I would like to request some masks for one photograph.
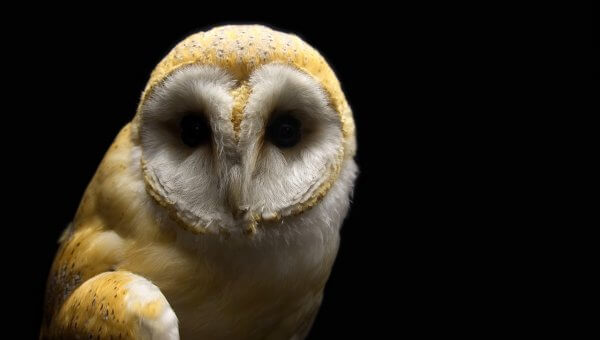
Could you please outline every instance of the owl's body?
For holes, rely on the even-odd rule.
[[[42,338],[73,338],[224,339],[302,339],[307,333],[318,310],[339,243],[339,229],[346,214],[357,168],[352,158],[355,148],[353,120],[336,78],[320,55],[297,37],[279,33],[260,26],[227,26],[191,36],[178,45],[154,70],[133,122],[124,127],[107,153],[85,193],[72,225],[65,232],[48,281]],[[200,135],[202,120],[206,120],[206,135]],[[183,127],[191,119],[193,128]]]

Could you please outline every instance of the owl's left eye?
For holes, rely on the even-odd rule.
[[[209,143],[208,142],[210,139],[210,134],[211,130],[209,124],[203,116],[195,114],[187,114],[181,119],[180,124],[181,138],[184,143],[185,144],[191,147],[195,147],[201,144]]]

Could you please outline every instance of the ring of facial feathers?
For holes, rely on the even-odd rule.
[[[40,339],[304,339],[308,333],[323,298],[323,291],[338,250],[339,231],[348,210],[357,168],[353,159],[356,148],[353,117],[336,76],[320,54],[295,35],[278,32],[262,26],[225,26],[191,35],[178,44],[155,68],[143,93],[135,118],[120,131],[88,186],[72,223],[64,232],[48,280]]]

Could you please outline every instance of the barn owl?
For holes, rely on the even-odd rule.
[[[40,339],[304,339],[323,299],[323,291],[337,253],[342,222],[347,213],[357,171],[355,129],[351,110],[333,71],[318,52],[296,36],[258,25],[246,26],[231,25],[191,35],[174,47],[152,72],[133,119],[118,134],[86,189],[73,221],[64,232],[48,280]]]

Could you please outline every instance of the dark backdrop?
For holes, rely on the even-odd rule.
[[[45,281],[63,228],[70,222],[85,189],[103,155],[122,126],[132,119],[141,93],[152,69],[177,42],[191,33],[225,23],[263,23],[281,30],[297,33],[325,56],[336,72],[354,112],[358,137],[358,161],[360,170],[351,211],[343,227],[341,247],[310,339],[359,337],[368,338],[435,333],[460,334],[473,331],[473,320],[486,321],[477,312],[490,298],[474,299],[472,294],[492,279],[484,274],[487,265],[473,260],[478,249],[487,248],[491,236],[469,226],[482,222],[480,212],[489,208],[483,195],[485,185],[473,185],[481,172],[489,168],[480,149],[473,150],[471,125],[475,121],[481,125],[475,134],[484,136],[486,121],[466,113],[474,103],[464,101],[465,92],[456,90],[466,60],[472,60],[474,55],[462,53],[460,40],[430,19],[428,13],[417,15],[409,8],[365,10],[350,16],[340,12],[324,14],[307,10],[294,17],[293,10],[281,10],[288,15],[231,16],[176,7],[170,10],[157,8],[148,13],[132,15],[87,11],[80,15],[24,16],[13,31],[7,30],[5,68],[16,76],[7,99],[15,105],[4,112],[7,161],[4,169],[10,171],[6,192],[10,202],[5,234],[8,254],[5,282],[10,287],[8,299],[15,316],[14,327],[24,334],[21,338],[34,338],[39,330]],[[497,222],[496,215],[487,215],[486,226]]]

